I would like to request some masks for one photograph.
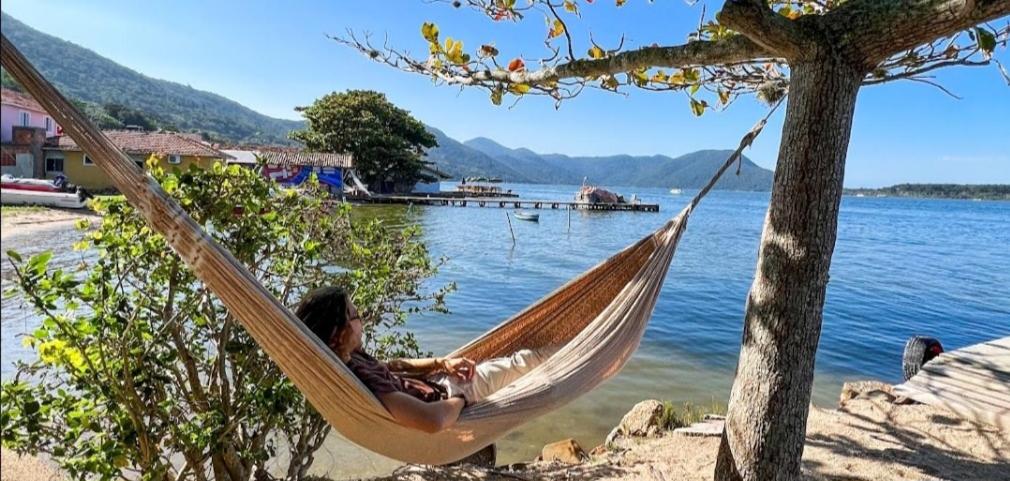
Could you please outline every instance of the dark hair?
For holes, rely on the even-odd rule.
[[[347,313],[349,296],[344,289],[337,287],[321,287],[308,292],[302,299],[295,312],[298,318],[320,339],[325,343],[328,343],[332,334],[341,330],[348,324]]]

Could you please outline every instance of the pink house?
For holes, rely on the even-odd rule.
[[[2,96],[0,122],[0,172],[18,177],[33,177],[40,178],[47,177],[49,160],[45,158],[43,147],[48,137],[58,136],[62,133],[59,127],[38,102],[28,95],[14,90],[2,89]]]
[[[60,131],[59,127],[39,103],[27,94],[8,89],[2,89],[2,102],[0,102],[0,142],[7,143],[12,142],[12,128],[16,126],[41,128],[45,130],[47,137],[58,135]]]

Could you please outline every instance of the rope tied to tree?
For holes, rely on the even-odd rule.
[[[753,142],[762,131],[770,117],[773,115],[786,98],[785,94],[776,101],[766,115],[755,124],[741,139],[736,149],[727,159],[707,183],[692,199],[686,209],[688,213],[692,212],[702,198],[706,196],[712,189],[725,172],[734,162],[738,162],[736,175],[740,175],[742,164],[742,153],[744,149],[752,145]]]

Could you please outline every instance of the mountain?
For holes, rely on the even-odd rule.
[[[199,132],[225,142],[262,144],[293,143],[286,137],[289,132],[303,127],[303,122],[268,117],[224,97],[177,83],[152,78],[120,65],[80,46],[40,32],[3,13],[2,32],[62,93],[75,101],[90,117],[106,127],[121,127],[125,124]],[[494,176],[509,182],[534,183],[579,184],[585,179],[599,185],[696,188],[701,187],[724,160],[730,152],[713,150],[695,152],[680,157],[619,155],[596,157],[540,154],[524,148],[508,148],[488,138],[478,137],[462,143],[450,138],[434,127],[429,127],[440,145],[428,151],[428,157],[439,169],[455,178],[470,176]],[[716,186],[722,189],[745,190],[770,190],[772,174],[744,157],[740,177],[728,173]],[[3,71],[3,83],[6,87],[13,80]]]
[[[438,146],[427,151],[427,160],[434,162],[438,169],[456,179],[474,176],[488,176],[499,177],[509,182],[534,183],[536,179],[509,165],[507,161],[496,159],[480,151],[465,145],[449,137],[436,128],[427,125],[427,129],[436,137]]]
[[[292,143],[287,137],[288,131],[303,128],[303,122],[268,117],[222,96],[177,83],[148,77],[105,58],[90,50],[33,29],[3,12],[2,17],[2,32],[50,82],[68,97],[100,106],[118,104],[141,112],[161,126],[187,131],[199,131],[220,139],[238,143],[257,143],[261,144]]]
[[[511,149],[487,138],[479,137],[466,141],[463,145],[523,174],[527,182],[538,183],[579,184],[585,179],[594,184],[624,186],[701,188],[732,152],[728,150],[702,150],[674,158],[662,155],[644,156],[618,155],[594,157],[590,156],[570,156],[559,154],[538,154],[526,148]],[[770,190],[773,173],[759,166],[743,155],[740,175],[726,174],[718,183],[716,188],[728,190]],[[508,181],[514,181],[509,176],[485,172],[477,175],[497,175]],[[447,169],[452,170],[452,162],[442,159]],[[454,159],[454,155],[445,155],[449,160]]]

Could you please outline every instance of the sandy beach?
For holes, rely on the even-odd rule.
[[[803,458],[803,479],[807,481],[862,480],[922,480],[993,481],[1010,479],[1010,433],[1000,431],[995,427],[968,422],[941,408],[919,404],[906,404],[892,394],[889,385],[876,382],[846,384],[838,409],[812,408],[808,419],[806,443]],[[666,432],[657,437],[623,439],[618,442],[617,449],[581,464],[540,463],[493,469],[407,467],[382,481],[428,481],[457,479],[502,481],[571,479],[655,481],[706,481],[712,479],[720,439],[716,437],[692,437]]]
[[[27,208],[16,208],[11,211],[5,212],[0,219],[0,236],[5,239],[9,237],[57,228],[65,228],[71,226],[80,219],[87,219],[94,223],[100,217],[93,212],[85,209],[75,210],[40,208],[29,207]]]
[[[808,419],[806,445],[803,458],[803,479],[809,481],[860,480],[924,480],[993,481],[1010,479],[1010,434],[991,426],[968,422],[941,408],[919,404],[908,404],[892,395],[890,386],[877,382],[847,384],[838,409],[812,408]],[[592,457],[584,463],[573,464],[530,462],[495,468],[455,467],[450,468],[406,466],[392,475],[374,481],[434,481],[462,479],[495,481],[572,479],[664,481],[668,480],[703,481],[711,479],[719,443],[719,437],[691,437],[666,431],[655,437],[619,439],[613,450]],[[49,481],[61,478],[51,464],[32,457],[19,457],[5,450],[2,455],[2,480]]]

